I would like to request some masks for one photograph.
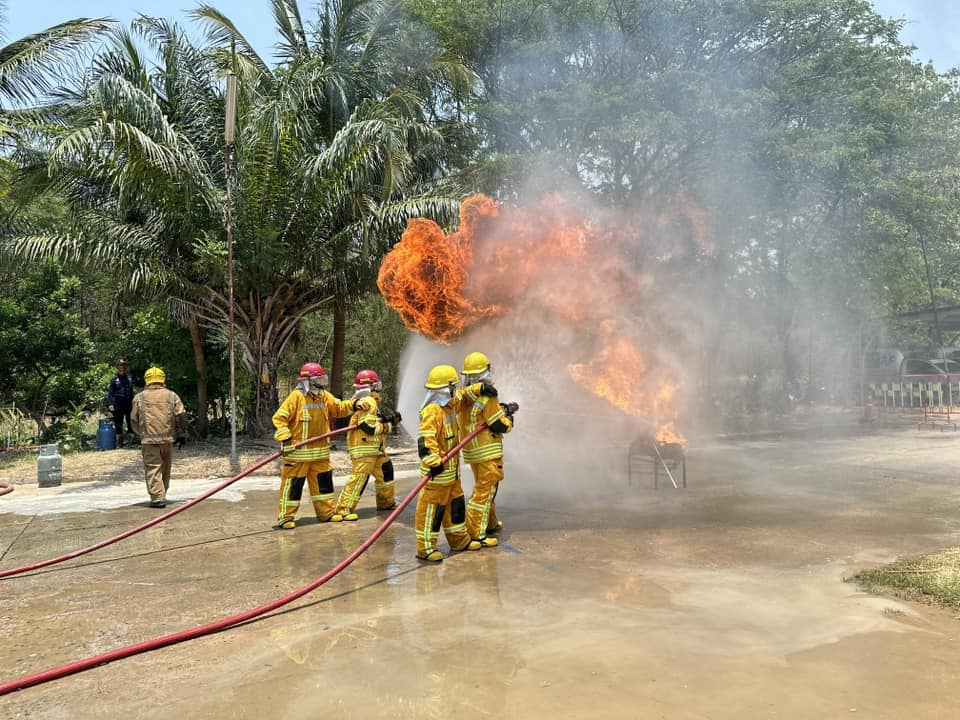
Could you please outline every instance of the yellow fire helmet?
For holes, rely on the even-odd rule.
[[[430,370],[425,384],[425,388],[430,389],[438,389],[457,384],[459,377],[454,367],[447,365],[439,365],[434,367]]]
[[[160,367],[151,367],[145,372],[144,379],[146,385],[155,384],[161,384],[165,383],[165,373]]]
[[[480,352],[472,352],[465,357],[462,372],[465,375],[477,375],[489,369],[490,365],[488,357],[484,354]]]

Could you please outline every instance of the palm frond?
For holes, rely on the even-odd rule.
[[[269,67],[228,17],[211,5],[201,3],[197,8],[190,12],[190,16],[206,27],[208,41],[214,46],[228,50],[233,54],[235,49],[244,57],[245,61],[257,69],[260,74],[266,76],[272,75]]]
[[[113,22],[105,18],[96,19],[78,18],[51,27],[40,32],[22,38],[0,48],[0,98],[5,97],[24,104],[36,96],[48,92],[54,84],[64,76],[64,68],[71,68],[71,62],[92,38],[109,30]]]
[[[282,39],[277,45],[278,51],[277,56],[281,63],[292,65],[309,58],[310,50],[304,30],[297,0],[270,0],[277,29]]]

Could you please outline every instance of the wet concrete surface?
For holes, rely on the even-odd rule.
[[[583,501],[543,477],[509,473],[497,502],[506,526],[502,547],[453,555],[437,566],[415,561],[412,506],[365,555],[327,585],[271,614],[226,631],[133,657],[1,697],[2,718],[479,718],[889,718],[953,718],[960,689],[960,620],[947,610],[863,593],[845,579],[863,567],[960,544],[960,486],[956,483],[960,435],[890,429],[871,434],[692,445],[688,455],[688,489],[653,488],[648,475],[582,474]],[[316,524],[302,508],[296,531],[274,532],[275,479],[257,479],[225,500],[213,498],[147,531],[86,557],[0,582],[0,682],[242,612],[297,589],[322,574],[363,541],[379,520],[368,489],[357,523]],[[97,501],[96,511],[53,512],[21,498],[19,507],[0,498],[0,568],[16,567],[91,544],[146,520],[155,513],[114,485],[81,489],[90,498],[113,492],[116,504]],[[186,499],[209,486],[173,488],[171,496]],[[397,482],[402,493],[415,483],[409,471]]]

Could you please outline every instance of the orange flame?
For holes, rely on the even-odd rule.
[[[660,443],[678,443],[685,444],[685,438],[677,432],[675,427],[674,422],[669,422],[658,430],[655,435],[655,440]]]
[[[466,270],[471,256],[470,247],[455,234],[447,236],[436,223],[428,219],[419,218],[410,220],[401,240],[384,259],[379,272],[378,285],[387,303],[397,311],[408,328],[434,337],[442,342],[448,342],[462,332],[464,328],[485,315],[493,313],[496,308],[486,308],[470,301],[461,294],[467,278]]]
[[[642,417],[658,429],[656,439],[661,441],[684,442],[683,437],[674,428],[676,413],[674,405],[677,386],[664,368],[651,369],[638,348],[626,338],[617,332],[612,321],[603,321],[601,327],[600,351],[588,362],[568,365],[568,372],[573,379],[599,397],[603,398],[626,413]],[[670,440],[660,438],[676,438]]]
[[[397,311],[409,329],[448,344],[481,319],[498,315],[526,292],[531,280],[545,272],[556,272],[587,260],[591,247],[603,237],[598,230],[591,230],[555,197],[547,197],[531,214],[519,208],[503,214],[496,202],[482,194],[466,199],[460,209],[460,230],[446,235],[434,221],[421,218],[411,220],[397,245],[385,256],[379,272],[378,286],[387,303]],[[566,288],[546,288],[548,305],[561,316],[574,321],[582,319],[583,313]],[[509,242],[489,242],[491,238],[506,238]]]
[[[510,311],[531,313],[545,324],[573,328],[578,336],[595,335],[597,351],[582,361],[566,363],[567,372],[578,383],[621,410],[645,419],[667,436],[679,436],[674,429],[676,384],[670,369],[642,353],[609,317],[639,306],[650,281],[638,268],[646,257],[642,240],[647,231],[680,219],[687,233],[700,241],[705,231],[705,218],[684,198],[675,199],[668,209],[646,221],[635,220],[620,228],[603,227],[584,219],[578,209],[558,195],[548,195],[531,208],[503,207],[484,195],[475,195],[462,202],[458,231],[447,234],[433,221],[421,218],[410,221],[398,244],[384,257],[377,283],[387,303],[398,312],[407,328],[448,344],[477,324]],[[583,343],[573,347],[558,348],[558,352],[583,355]],[[680,246],[670,249],[671,257],[683,252]]]

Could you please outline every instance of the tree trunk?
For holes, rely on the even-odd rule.
[[[331,370],[331,392],[339,398],[343,398],[343,390],[344,386],[343,379],[345,356],[346,314],[345,303],[338,297],[335,302],[333,316],[333,344]]]
[[[274,430],[272,418],[280,403],[277,384],[278,374],[278,363],[276,354],[262,350],[261,369],[254,377],[258,389],[255,411],[257,416],[248,423],[247,431],[249,435],[260,437],[272,437]]]
[[[273,437],[273,415],[280,406],[279,391],[277,387],[279,353],[273,348],[266,348],[261,345],[257,350],[257,361],[259,365],[259,369],[250,373],[257,388],[256,396],[254,400],[254,416],[247,421],[247,435],[254,437]]]
[[[332,298],[300,293],[285,284],[264,295],[254,290],[236,300],[235,329],[235,351],[237,364],[253,381],[253,396],[237,415],[244,418],[244,431],[251,437],[273,437],[272,417],[279,405],[278,370],[281,356],[287,343],[293,336],[299,323],[310,313],[329,303]],[[197,312],[208,325],[229,331],[229,326],[224,309],[229,307],[227,299],[217,293],[210,293],[208,306],[196,305]],[[332,382],[337,381],[334,373]]]
[[[197,374],[197,426],[196,430],[199,437],[203,438],[207,436],[209,403],[208,394],[208,385],[206,369],[204,344],[206,337],[206,330],[201,327],[197,318],[191,315],[189,323],[195,366]]]

